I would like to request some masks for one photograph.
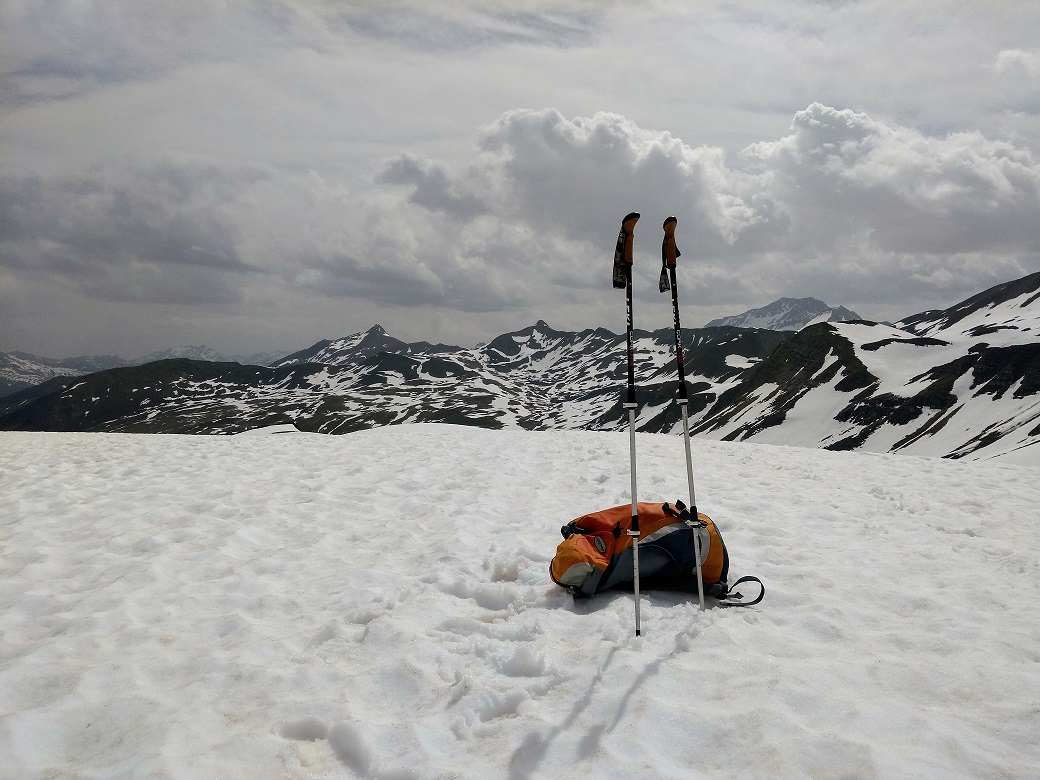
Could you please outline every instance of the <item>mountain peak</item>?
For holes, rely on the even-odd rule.
[[[389,335],[382,326],[375,324],[368,329],[345,337],[321,341],[309,348],[289,355],[273,363],[274,366],[284,366],[305,363],[315,363],[331,365],[351,365],[364,360],[383,351],[407,353],[409,349],[408,345]]]
[[[704,327],[716,327],[725,326],[747,328],[756,328],[781,331],[797,331],[811,323],[826,321],[845,321],[862,319],[858,314],[841,306],[833,307],[815,298],[781,298],[763,307],[748,310],[740,314],[712,320]]]

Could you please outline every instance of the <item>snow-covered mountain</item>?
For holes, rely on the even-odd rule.
[[[412,349],[408,344],[390,336],[380,325],[376,324],[367,331],[334,340],[323,340],[308,348],[278,359],[270,364],[275,367],[313,363],[332,365],[347,365],[359,363],[382,352],[411,353]],[[458,348],[446,348],[452,350]]]
[[[696,432],[709,437],[817,447],[931,455],[986,457],[1000,454],[1021,462],[1040,465],[1040,277],[1038,273],[990,289],[948,309],[923,313],[901,321],[905,329],[872,323],[825,323],[808,327],[783,344],[738,387],[726,393],[697,423]]]
[[[1008,345],[1040,342],[1040,272],[1003,284],[997,285],[946,310],[931,311],[908,317],[896,323],[897,326],[922,336],[950,339],[979,338],[990,344]]]
[[[997,457],[1040,466],[1040,273],[995,287],[956,306],[906,318],[900,327],[864,322],[819,322],[796,331],[724,327],[684,330],[683,338],[693,432],[708,438],[975,459]],[[0,400],[0,429],[231,433],[272,424],[293,425],[300,430],[337,433],[406,422],[448,422],[492,428],[621,430],[627,423],[620,404],[626,373],[625,337],[603,329],[562,333],[541,322],[474,348],[401,342],[378,326],[346,338],[323,341],[267,367],[176,359],[71,378],[56,378]],[[676,433],[681,430],[671,329],[634,332],[640,431]]]
[[[704,327],[718,327],[723,326],[749,328],[759,328],[784,331],[797,331],[809,325],[820,322],[861,320],[860,316],[854,312],[843,307],[831,307],[816,298],[781,298],[764,307],[748,310],[741,314],[712,320]]]
[[[29,387],[57,376],[66,375],[78,375],[84,372],[73,371],[42,363],[23,353],[0,353],[0,395],[5,395],[18,390]]]
[[[36,385],[58,376],[76,377],[117,367],[135,366],[166,359],[185,359],[215,362],[236,362],[246,365],[270,365],[282,359],[284,352],[268,352],[226,356],[206,345],[189,345],[153,352],[140,358],[130,359],[108,355],[54,359],[17,351],[9,353],[0,352],[0,397]]]
[[[22,352],[15,351],[8,353],[0,352],[0,396],[33,386],[58,376],[78,376],[115,367],[130,365],[130,362],[115,356],[89,356],[59,359],[46,358]]]

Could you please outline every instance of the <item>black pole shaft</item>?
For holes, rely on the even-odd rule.
[[[626,332],[627,354],[627,391],[626,404],[636,405],[635,380],[635,361],[633,339],[633,311],[632,274],[631,266],[627,266],[626,271],[627,284],[626,289],[626,303],[627,325]]]
[[[684,358],[682,343],[682,335],[679,311],[676,277],[676,267],[673,265],[668,267],[670,281],[673,310],[673,323],[679,387],[679,398],[688,402],[688,395],[685,377]]]

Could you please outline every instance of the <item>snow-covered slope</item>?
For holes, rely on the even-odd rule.
[[[248,778],[255,780],[382,778],[485,780],[540,778],[855,777],[1028,778],[1040,772],[1040,658],[1040,538],[1035,531],[1040,485],[1033,468],[694,440],[698,501],[725,534],[734,575],[756,573],[767,585],[766,599],[754,608],[698,611],[695,597],[663,592],[642,593],[642,637],[634,638],[632,594],[613,593],[577,602],[549,581],[546,571],[564,523],[589,511],[628,502],[628,436],[622,433],[496,431],[410,424],[333,437],[298,434],[207,437],[0,433],[0,535],[0,777]],[[675,500],[687,492],[683,446],[678,436],[638,435],[641,500]]]
[[[1013,281],[995,286],[946,310],[931,311],[909,317],[895,324],[919,335],[945,339],[978,339],[996,346],[1037,343],[1040,339],[1040,272]]]
[[[780,347],[696,421],[695,430],[700,435],[724,439],[934,456],[984,458],[997,457],[1029,465],[1040,465],[1040,277],[1040,272],[990,289],[948,309],[915,315],[893,326],[859,322],[817,324],[804,329]]]
[[[748,328],[759,328],[782,331],[787,330],[796,331],[817,322],[860,320],[860,316],[845,307],[831,307],[819,300],[811,298],[782,298],[764,307],[749,310],[739,315],[725,317],[708,322],[705,327],[715,327],[724,326]]]
[[[951,341],[915,336],[907,331],[871,323],[836,323],[813,326],[780,347],[738,388],[721,397],[713,408],[696,422],[695,433],[713,438],[935,456],[984,458],[999,457],[1029,465],[1040,465],[1040,341],[996,347],[966,334]]]

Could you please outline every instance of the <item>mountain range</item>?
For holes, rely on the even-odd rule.
[[[54,359],[22,352],[0,353],[0,397],[58,376],[79,376],[110,368],[139,365],[160,360],[180,358],[216,362],[237,362],[242,364],[268,366],[284,364],[290,361],[301,362],[306,357],[322,362],[336,362],[329,353],[319,354],[324,345],[332,345],[333,341],[323,341],[307,349],[287,356],[280,352],[272,352],[226,356],[206,345],[187,345],[154,352],[136,359],[125,359],[119,356],[107,355]],[[833,308],[814,298],[782,298],[768,305],[708,323],[706,327],[723,326],[762,328],[776,330],[798,330],[814,321],[859,319],[858,315],[843,307]],[[364,334],[337,340],[334,349],[349,350],[351,339],[361,338]],[[386,348],[398,350],[406,345],[386,334]],[[367,349],[376,349],[376,342],[369,340]]]
[[[541,322],[474,348],[397,340],[379,326],[348,337],[321,342],[265,366],[177,358],[111,369],[77,377],[58,377],[0,399],[0,429],[229,433],[270,425],[292,425],[304,431],[339,433],[388,424],[437,421],[497,428],[622,430],[627,421],[620,404],[626,369],[624,336],[602,329],[562,333]],[[919,313],[891,325],[859,321],[820,321],[795,331],[725,326],[683,330],[692,432],[708,438],[949,457],[1001,458],[1040,465],[1040,277],[1039,273],[992,288],[948,309]],[[677,387],[672,330],[634,331],[640,432],[681,432],[681,417],[673,401]]]

